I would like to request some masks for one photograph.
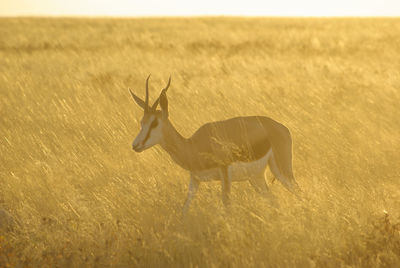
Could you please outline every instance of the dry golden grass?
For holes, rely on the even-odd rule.
[[[0,266],[67,267],[71,266],[196,267],[396,267],[400,262],[400,188],[400,108],[400,19],[256,19],[236,18],[156,19],[49,19],[9,18],[0,20],[0,213],[3,217],[0,234]],[[266,115],[290,127],[294,142],[294,173],[306,196],[303,202],[297,200],[269,175],[269,184],[281,207],[273,210],[246,182],[233,184],[231,211],[227,212],[220,201],[220,183],[203,183],[187,217],[182,217],[181,211],[188,184],[188,174],[173,163],[167,154],[156,146],[138,155],[131,150],[131,143],[137,132],[142,111],[131,100],[127,88],[131,87],[142,97],[144,93],[144,80],[149,73],[153,74],[151,96],[155,98],[171,73],[173,81],[169,91],[170,117],[183,136],[189,136],[203,123],[241,115]]]

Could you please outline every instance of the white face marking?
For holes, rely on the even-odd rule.
[[[152,115],[144,122],[142,119],[141,125],[141,129],[139,133],[133,142],[132,146],[135,151],[140,152],[151,147],[156,144],[160,141],[162,136],[161,127],[161,121],[157,119],[156,115]]]

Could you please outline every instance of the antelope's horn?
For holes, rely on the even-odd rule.
[[[169,87],[171,82],[171,76],[170,76],[166,87],[163,89],[160,95],[163,94],[165,94]],[[153,111],[156,110],[157,106],[159,103],[160,97],[158,97],[156,101],[154,103],[151,108]]]
[[[145,111],[147,111],[149,106],[149,90],[148,85],[149,79],[151,75],[150,73],[146,80],[146,89],[145,104]]]
[[[163,90],[163,92],[166,92],[168,89],[170,85],[171,81],[171,76],[169,76],[169,79],[167,85]]]

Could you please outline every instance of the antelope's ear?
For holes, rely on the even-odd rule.
[[[166,95],[166,91],[164,90],[160,93],[159,102],[164,119],[165,118],[167,118],[169,114],[168,113],[168,100]]]
[[[139,106],[145,110],[146,106],[145,102],[131,91],[130,87],[129,89],[130,93],[134,100]]]

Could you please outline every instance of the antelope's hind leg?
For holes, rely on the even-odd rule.
[[[282,173],[279,169],[274,156],[271,156],[268,162],[270,169],[272,173],[275,177],[277,179],[283,184],[285,188],[295,195],[297,198],[301,199],[300,195],[301,191],[300,187],[298,185],[293,176],[291,177],[293,178],[288,178],[282,174]]]
[[[265,173],[263,172],[259,174],[250,178],[249,181],[250,183],[256,191],[258,193],[263,197],[269,201],[273,206],[277,207],[278,205],[275,198],[271,192],[270,191],[266,183],[265,178]]]
[[[232,176],[231,172],[227,167],[223,167],[219,170],[221,170],[221,176],[222,200],[225,206],[229,206],[231,204],[230,197],[231,190]]]
[[[192,200],[195,196],[198,190],[198,189],[200,182],[192,173],[190,176],[190,180],[188,192],[187,198],[184,204],[183,210],[183,214],[186,214],[190,206],[190,204]]]

